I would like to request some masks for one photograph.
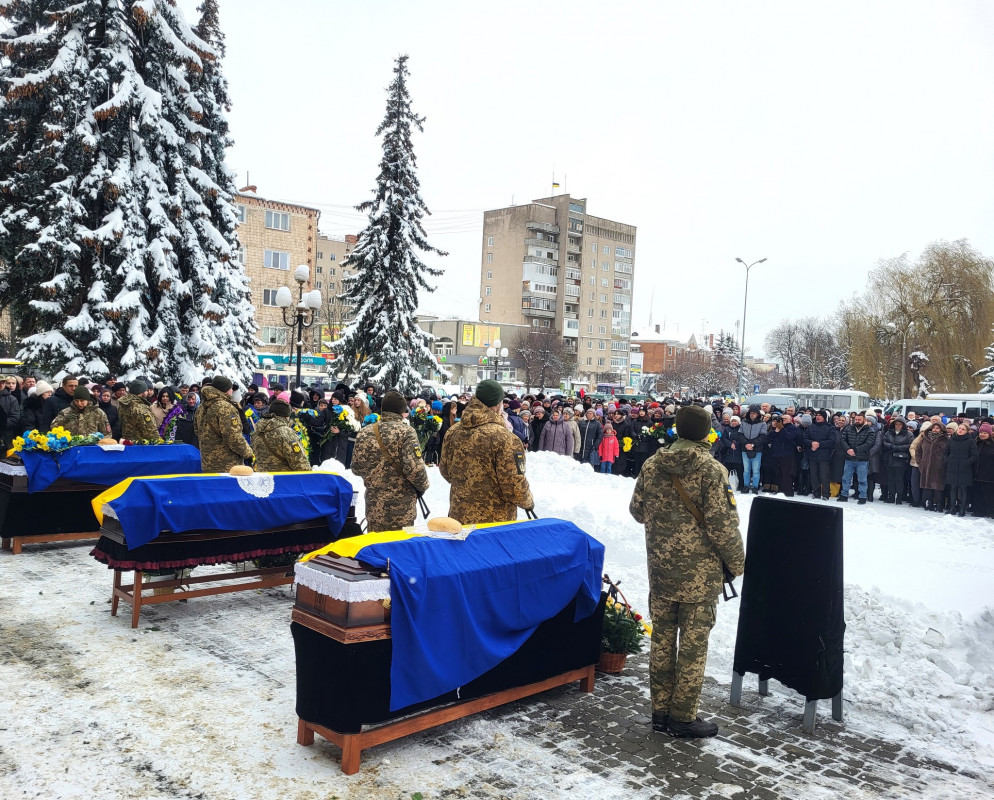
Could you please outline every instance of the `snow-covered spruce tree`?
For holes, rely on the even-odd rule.
[[[429,211],[421,196],[411,138],[412,126],[423,132],[424,119],[413,112],[407,88],[407,55],[396,59],[394,79],[388,88],[387,114],[375,133],[383,136],[383,153],[374,198],[356,207],[368,214],[368,225],[359,233],[356,245],[343,267],[352,271],[343,282],[342,302],[355,310],[355,317],[331,347],[339,357],[333,366],[348,379],[354,376],[382,387],[412,393],[420,387],[423,378],[416,367],[427,362],[434,371],[440,369],[430,346],[432,337],[415,323],[419,289],[432,291],[425,276],[439,277],[442,271],[425,265],[415,250],[447,255],[428,243],[421,220]]]
[[[240,339],[218,338],[232,312],[244,312],[244,275],[232,256],[234,212],[229,193],[218,192],[222,230],[212,223],[210,175],[200,167],[207,128],[199,123],[205,111],[191,84],[204,76],[203,61],[214,55],[209,46],[194,35],[171,0],[80,0],[59,14],[49,14],[49,35],[60,42],[80,30],[86,71],[72,85],[81,91],[75,131],[86,159],[72,174],[82,211],[78,225],[59,241],[77,258],[68,268],[52,267],[46,275],[23,274],[17,257],[10,262],[9,285],[20,284],[35,319],[22,320],[23,358],[39,363],[54,375],[64,371],[113,372],[126,376],[141,374],[178,381],[197,377],[226,360],[235,374],[246,375],[252,361],[243,357],[255,330],[250,316],[235,323]],[[54,57],[35,68],[41,77],[57,71],[65,60]],[[13,203],[3,208],[6,216],[24,215]],[[6,12],[26,5],[9,3]]]
[[[0,74],[0,253],[4,271],[0,284],[0,304],[12,314],[16,339],[26,339],[19,357],[56,375],[64,370],[104,372],[108,365],[87,342],[112,339],[111,324],[93,310],[92,290],[101,285],[106,274],[95,239],[85,231],[98,215],[99,200],[81,189],[83,178],[97,168],[97,131],[89,100],[91,69],[88,36],[100,18],[100,2],[53,0],[47,3],[9,2],[0,3],[0,17],[10,26],[0,34],[0,43],[5,59]]]
[[[981,386],[979,390],[980,393],[994,393],[994,343],[985,348],[985,361],[989,365],[977,371],[974,376],[981,379]]]

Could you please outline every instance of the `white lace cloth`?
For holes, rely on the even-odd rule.
[[[26,468],[22,465],[18,465],[0,462],[0,474],[4,474],[14,476],[27,476]]]
[[[119,518],[113,508],[108,504],[102,504],[102,511],[104,516],[108,516],[117,519]]]
[[[262,498],[269,497],[275,489],[275,480],[272,474],[268,473],[256,473],[246,476],[235,476],[239,486],[242,490],[251,495],[258,498]]]
[[[339,601],[352,602],[381,601],[390,598],[390,589],[389,578],[357,581],[348,581],[331,574],[311,568],[305,563],[297,563],[295,567],[296,582],[322,595]]]

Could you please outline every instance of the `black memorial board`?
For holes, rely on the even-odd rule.
[[[758,497],[752,503],[749,521],[745,571],[743,580],[733,668],[737,674],[757,673],[761,682],[772,678],[803,695],[809,701],[836,697],[843,687],[844,598],[843,593],[843,510],[836,506]]]

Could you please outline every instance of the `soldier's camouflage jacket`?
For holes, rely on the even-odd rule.
[[[397,413],[383,412],[378,423],[379,433],[386,455],[381,450],[376,434],[376,425],[369,425],[361,429],[357,435],[350,469],[364,480],[366,491],[366,516],[369,532],[397,530],[414,523],[417,512],[417,496],[429,488],[429,480],[415,430]]]
[[[521,440],[507,429],[499,412],[489,408],[474,396],[468,403],[460,421],[451,427],[445,435],[439,468],[442,475],[450,484],[450,501],[449,516],[465,524],[506,521],[517,519],[517,508],[532,509],[534,504],[525,472],[525,454]]]
[[[311,467],[307,455],[304,451],[298,434],[293,430],[291,420],[283,417],[266,415],[258,422],[252,435],[252,448],[255,454],[255,467],[256,471],[272,472],[310,471]]]
[[[230,397],[211,386],[204,386],[202,392],[202,402],[195,412],[194,425],[200,446],[202,470],[209,473],[224,472],[252,457],[253,453],[242,433],[241,417],[238,407]]]
[[[735,576],[742,575],[745,559],[742,539],[738,526],[738,516],[726,469],[710,455],[708,442],[696,442],[680,439],[667,449],[660,449],[646,461],[638,477],[630,506],[631,515],[645,526],[650,588],[653,598],[688,603],[714,602],[721,588],[723,560]],[[671,473],[678,477],[690,498],[703,514],[706,525],[701,526],[681,498],[671,479]]]
[[[144,397],[128,393],[119,399],[118,405],[121,433],[121,438],[133,441],[154,440],[159,438],[158,430],[153,417],[149,403]]]
[[[76,437],[97,433],[106,436],[110,436],[110,427],[108,419],[104,411],[94,404],[90,403],[81,411],[73,404],[59,412],[52,422],[52,428],[62,427]]]

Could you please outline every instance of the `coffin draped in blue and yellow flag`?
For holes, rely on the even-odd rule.
[[[213,474],[129,478],[97,496],[92,502],[95,516],[103,525],[103,506],[108,506],[119,521],[129,550],[148,543],[164,531],[179,533],[192,530],[257,531],[325,518],[332,534],[337,535],[346,520],[353,497],[353,490],[349,482],[340,476],[323,472],[296,472],[292,473],[258,473],[248,476],[217,475]]]

